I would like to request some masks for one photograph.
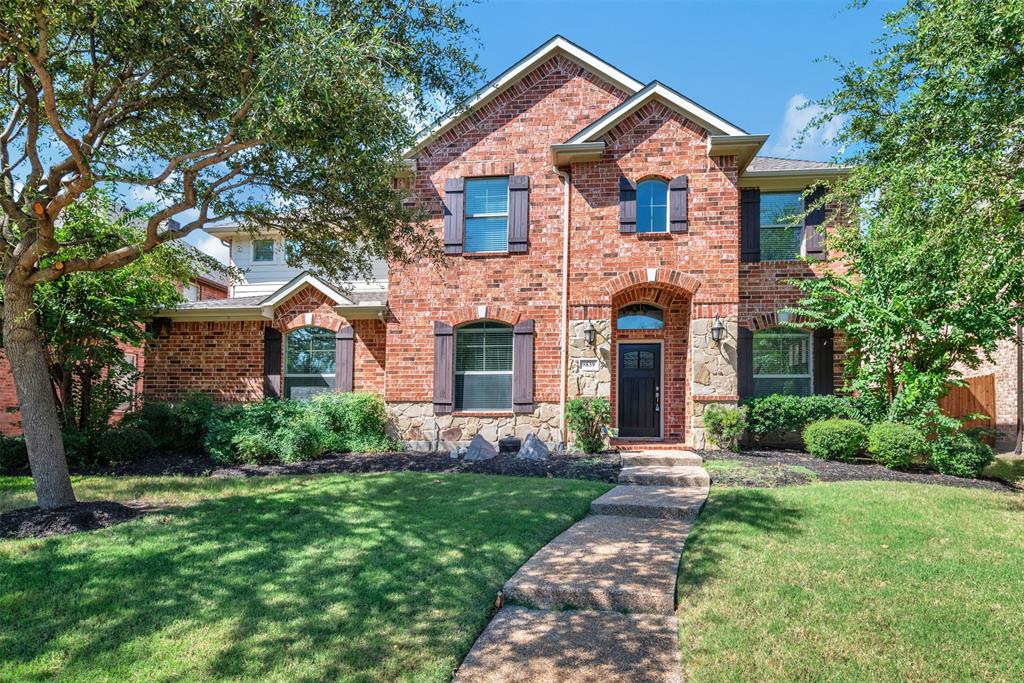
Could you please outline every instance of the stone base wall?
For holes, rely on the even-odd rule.
[[[612,333],[611,320],[590,320],[595,330],[595,341],[593,345],[587,344],[584,331],[587,321],[583,320],[570,321],[568,350],[569,360],[567,399],[579,397],[599,397],[610,398],[612,382]]]
[[[529,433],[534,433],[550,447],[554,448],[561,440],[559,429],[559,407],[557,403],[538,403],[531,414],[507,414],[485,415],[463,414],[433,415],[433,403],[415,402],[388,402],[390,435],[403,441],[408,449],[418,451],[445,451],[455,447],[466,446],[477,433],[494,445],[500,438],[514,436],[524,439]]]
[[[711,328],[714,322],[714,318],[696,318],[691,323],[691,398],[688,443],[697,449],[714,448],[706,439],[703,421],[703,415],[707,405],[716,404],[734,407],[738,404],[737,347],[738,325],[737,320],[733,318],[723,320],[726,330],[722,340],[716,343],[711,336]]]

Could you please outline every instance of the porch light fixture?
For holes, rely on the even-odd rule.
[[[721,342],[724,336],[726,329],[726,327],[724,323],[718,315],[716,315],[710,331],[712,339],[716,344]]]
[[[584,338],[588,346],[594,346],[596,339],[596,330],[593,324],[590,320],[586,320],[583,329]]]

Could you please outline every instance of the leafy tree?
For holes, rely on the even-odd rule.
[[[0,0],[0,269],[3,275],[3,334],[19,398],[38,502],[45,509],[74,502],[49,378],[47,353],[34,313],[34,289],[72,273],[113,271],[213,221],[235,221],[250,231],[277,229],[291,245],[287,258],[333,280],[366,273],[373,258],[405,259],[434,246],[415,207],[406,204],[393,179],[404,170],[400,153],[415,139],[413,121],[434,115],[437,102],[459,101],[477,74],[464,45],[468,29],[455,4],[444,0],[176,0]],[[57,230],[65,214],[91,188],[103,184],[155,193],[161,207],[147,215],[139,241],[82,253],[80,246],[99,247],[106,235],[84,235],[81,241],[63,242]]]
[[[63,423],[83,429],[104,426],[115,408],[124,402],[139,373],[125,358],[123,346],[141,347],[147,338],[143,320],[155,310],[171,307],[183,300],[178,289],[197,275],[222,268],[219,263],[184,243],[173,242],[164,244],[119,269],[97,272],[80,271],[36,286],[34,296],[40,332],[50,355],[50,371]],[[66,251],[88,258],[145,239],[138,226],[153,209],[147,205],[131,211],[120,210],[111,193],[93,187],[67,209],[56,232],[58,240],[66,244],[82,242],[82,246],[70,248]]]
[[[1024,226],[1018,204],[1024,188],[1024,52],[1020,49],[1024,26],[1024,2],[977,3],[971,0],[910,0],[903,8],[885,15],[885,33],[879,40],[870,66],[843,66],[837,90],[820,103],[825,111],[810,127],[833,121],[841,124],[836,141],[849,150],[853,170],[848,179],[834,187],[825,201],[851,208],[836,219],[830,246],[845,270],[800,283],[807,297],[795,309],[818,325],[844,330],[851,353],[847,364],[854,388],[883,395],[896,418],[937,414],[936,404],[959,362],[972,368],[995,350],[998,341],[1014,338],[1024,289]]]

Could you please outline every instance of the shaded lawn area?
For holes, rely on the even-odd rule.
[[[342,475],[225,480],[161,478],[78,478],[76,486],[80,499],[110,498],[176,505],[125,524],[86,534],[0,542],[0,680],[200,680],[227,679],[376,681],[381,680],[446,681],[486,623],[498,588],[533,552],[586,513],[591,500],[611,487],[598,482],[459,474],[402,473],[373,475]],[[0,510],[31,502],[31,486],[26,479],[0,479]]]
[[[1002,479],[1020,484],[1024,484],[1024,456],[1018,456],[1010,453],[998,455],[988,467],[984,470],[983,475],[987,477],[993,477]]]
[[[850,681],[1021,680],[1024,676],[1024,498],[1018,494],[890,482],[843,482],[771,489],[714,489],[683,554],[679,587],[679,616],[684,665],[689,682],[733,680]]]

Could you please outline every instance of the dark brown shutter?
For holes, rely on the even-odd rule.
[[[434,414],[450,414],[453,410],[454,356],[454,338],[452,325],[439,321],[434,322],[434,379],[433,394]]]
[[[263,372],[264,376],[263,387],[264,398],[282,398],[282,337],[281,332],[272,327],[264,327],[264,341]]]
[[[529,206],[529,176],[510,176],[509,182],[508,248],[509,253],[526,253],[528,244]]]
[[[534,359],[534,320],[523,320],[514,326],[513,357],[513,413],[533,413]]]
[[[335,390],[339,392],[353,392],[354,362],[354,331],[351,325],[345,325],[336,332],[335,338],[336,342],[335,353]]]
[[[669,183],[669,228],[671,233],[684,233],[688,231],[688,176],[678,176]]]
[[[634,183],[625,177],[620,177],[619,186],[620,224],[619,229],[620,233],[636,233],[636,187]]]
[[[835,390],[834,383],[834,332],[830,329],[815,329],[813,336],[813,394],[833,394]]]
[[[753,396],[753,333],[750,329],[739,326],[737,340],[737,363],[738,393],[741,399]]]
[[[825,217],[825,210],[823,205],[810,211],[805,217],[805,225],[802,238],[804,247],[803,251],[807,258],[818,260],[825,258],[825,236],[821,230]],[[805,197],[805,210],[825,196],[827,189],[823,187],[818,187]]]
[[[760,262],[760,189],[742,189],[741,194],[741,262]]]
[[[464,206],[465,202],[464,187],[464,181],[462,177],[447,179],[445,186],[444,219],[444,253],[448,255],[457,255],[463,253],[464,227]]]

